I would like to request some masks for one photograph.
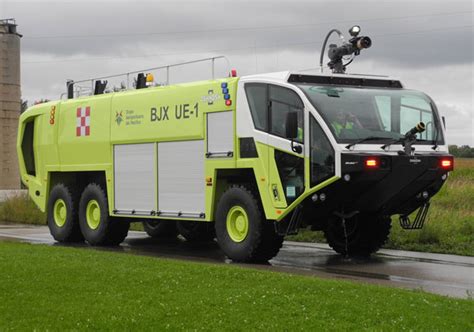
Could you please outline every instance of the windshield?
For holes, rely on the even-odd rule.
[[[366,143],[376,143],[383,142],[390,138],[395,139],[401,138],[420,121],[425,122],[426,130],[422,133],[417,133],[417,144],[442,144],[442,134],[439,128],[439,122],[429,97],[422,93],[409,90],[323,86],[303,84],[297,86],[301,88],[313,105],[325,120],[339,143],[349,143],[369,137],[373,139]]]

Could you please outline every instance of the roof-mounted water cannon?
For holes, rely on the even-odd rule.
[[[335,29],[330,30],[330,31],[326,37],[324,42],[320,57],[320,61],[321,73],[323,70],[323,61],[326,45],[329,38],[333,33],[337,33],[342,41],[342,45],[338,46],[335,44],[329,44],[328,56],[331,61],[327,64],[333,73],[345,73],[346,67],[353,61],[354,57],[360,54],[361,50],[371,47],[372,43],[371,39],[366,36],[358,36],[361,30],[360,26],[354,26],[349,29],[349,33],[352,38],[347,42],[345,42],[343,34],[339,30]],[[346,63],[343,63],[343,56],[351,56]]]

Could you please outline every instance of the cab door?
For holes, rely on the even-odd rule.
[[[296,92],[288,88],[276,85],[268,84],[268,120],[269,172],[270,178],[269,184],[275,208],[283,208],[289,205],[301,195],[305,191],[304,170],[305,166],[304,155],[304,139],[305,135],[304,106],[302,101]],[[293,139],[286,138],[287,115],[291,112],[297,112],[298,132],[297,138]]]
[[[304,156],[305,150],[304,146],[305,126],[303,102],[295,91],[282,86],[260,82],[249,82],[244,85],[251,116],[251,121],[254,129],[251,135],[255,138],[259,156],[268,178],[265,183],[274,208],[285,208],[305,191],[304,171],[305,167]],[[293,150],[291,139],[286,138],[286,120],[288,112],[296,112],[298,121],[298,136],[293,143]],[[243,116],[246,112],[237,112]]]

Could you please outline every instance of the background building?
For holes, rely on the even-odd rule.
[[[16,150],[16,142],[18,119],[20,114],[21,100],[20,73],[20,38],[22,37],[17,31],[17,26],[14,19],[2,19],[0,22],[0,190],[5,189],[18,189],[20,185],[19,171]]]

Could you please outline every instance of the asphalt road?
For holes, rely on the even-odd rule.
[[[474,257],[411,252],[394,250],[382,250],[370,259],[346,259],[335,253],[326,245],[290,242],[285,242],[283,247],[279,254],[266,265],[244,265],[253,268],[328,278],[349,280],[412,289],[418,289],[433,293],[461,298],[474,297]],[[123,252],[134,254],[185,260],[206,262],[222,264],[235,264],[228,260],[218,247],[217,243],[194,245],[178,238],[174,240],[160,240],[152,239],[142,232],[129,232],[129,236],[120,247],[112,248],[93,248],[100,250]],[[51,236],[46,226],[17,225],[3,224],[0,228],[0,238],[25,242],[58,245]],[[73,247],[92,248],[85,244],[80,244]]]

